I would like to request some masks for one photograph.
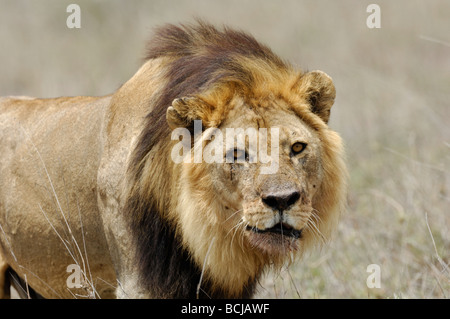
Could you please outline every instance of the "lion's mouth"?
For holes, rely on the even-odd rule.
[[[289,252],[295,251],[300,248],[300,239],[302,235],[302,230],[298,230],[285,223],[278,223],[272,227],[262,230],[256,227],[247,226],[247,238],[252,247],[260,249],[270,255],[283,255]]]
[[[279,234],[287,237],[291,237],[295,239],[297,239],[301,238],[302,230],[302,229],[299,230],[295,229],[289,225],[284,223],[278,223],[272,227],[267,229],[262,230],[256,227],[247,226],[247,230],[250,230],[255,233],[270,233]]]

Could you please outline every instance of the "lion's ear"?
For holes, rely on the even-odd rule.
[[[301,84],[302,92],[305,96],[310,106],[311,112],[317,115],[326,123],[328,123],[330,115],[330,110],[334,102],[336,93],[334,84],[330,76],[325,73],[321,71],[312,71],[303,75],[301,79]]]
[[[204,126],[208,124],[208,120],[212,112],[212,107],[201,99],[197,97],[181,97],[183,98],[178,98],[173,101],[171,106],[168,107],[166,113],[166,119],[169,126],[172,130],[179,127],[190,128],[193,124],[193,120],[202,120]]]

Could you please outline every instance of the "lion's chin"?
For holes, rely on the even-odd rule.
[[[277,256],[284,255],[299,249],[300,241],[302,233],[302,230],[297,230],[280,223],[268,229],[262,230],[255,227],[247,227],[245,234],[251,246],[262,251],[263,252],[272,256]]]

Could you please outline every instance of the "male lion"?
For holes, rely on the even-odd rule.
[[[103,97],[66,97],[47,99],[23,97],[0,98],[0,296],[8,297],[10,281],[22,281],[24,291],[34,291],[46,298],[88,297],[155,298],[182,298],[191,297],[232,298],[251,297],[259,278],[268,267],[280,267],[313,245],[328,239],[344,206],[346,170],[341,139],[327,124],[335,95],[335,88],[330,77],[319,71],[304,73],[295,69],[247,34],[227,28],[219,30],[203,21],[190,25],[168,25],[159,29],[149,44],[146,62],[133,77],[113,94]],[[222,153],[245,161],[188,161],[195,149],[212,143],[210,128],[277,129],[278,139],[260,139],[269,148],[278,146],[277,170],[269,174],[260,173],[265,164],[248,160],[259,149],[250,148],[248,135],[240,147],[231,146]],[[181,141],[172,138],[172,130],[182,127],[193,133],[194,120],[201,120],[203,131],[184,142],[193,147],[182,163],[172,161],[173,147]]]

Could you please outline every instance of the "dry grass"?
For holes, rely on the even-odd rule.
[[[338,91],[330,125],[342,135],[346,143],[351,178],[348,210],[332,243],[321,251],[315,252],[291,268],[278,274],[269,274],[263,281],[258,297],[296,298],[450,298],[450,211],[450,43],[448,14],[450,5],[449,1],[376,1],[381,7],[382,29],[366,28],[366,7],[371,1],[267,1],[126,1],[76,1],[82,8],[82,29],[69,31],[66,26],[66,6],[74,1],[0,1],[0,40],[3,48],[0,52],[0,95],[29,95],[45,97],[64,95],[100,95],[112,92],[136,71],[144,55],[145,43],[153,26],[166,22],[190,21],[193,16],[205,17],[215,23],[226,23],[248,31],[273,48],[277,53],[305,69],[322,69],[333,77]],[[381,268],[381,288],[369,289],[366,285],[368,264],[378,264]]]

